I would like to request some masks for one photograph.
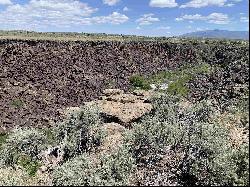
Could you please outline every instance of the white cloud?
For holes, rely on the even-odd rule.
[[[209,23],[220,24],[228,24],[229,22],[229,18],[227,14],[217,13],[214,13],[210,14],[208,17],[207,15],[207,19]]]
[[[0,0],[0,5],[11,5],[13,3],[9,0]]]
[[[180,17],[181,18],[175,18],[176,21],[183,21],[184,19]]]
[[[123,11],[129,11],[131,10],[127,7],[125,7],[124,6]]]
[[[86,25],[97,24],[109,23],[114,24],[120,24],[126,22],[129,18],[125,15],[115,12],[107,16],[103,16],[91,17],[91,15],[99,9],[90,7],[88,4],[73,0],[32,0],[28,3],[23,5],[18,4],[14,4],[7,7],[4,11],[0,12],[0,21],[2,28],[13,29],[36,29],[45,28],[49,26],[58,27],[66,27]]]
[[[120,0],[103,0],[103,3],[109,5],[109,6],[113,6],[117,4]]]
[[[156,30],[168,30],[172,28],[169,26],[159,26],[161,27],[157,27]]]
[[[148,4],[152,7],[167,8],[171,8],[176,7],[179,5],[174,1],[176,0],[150,0],[150,4]]]
[[[182,19],[191,20],[203,20],[207,18],[199,14],[194,14],[196,15],[183,15],[185,16],[181,17]]]
[[[235,5],[236,4],[232,3],[229,3],[224,6],[231,7]]]
[[[227,0],[191,0],[191,1],[185,4],[180,6],[180,8],[188,8],[186,7],[199,8],[209,6],[224,6]]]
[[[185,15],[181,17],[177,18],[176,17],[176,21],[188,20],[190,21],[201,20],[209,22],[207,23],[220,24],[228,24],[230,20],[229,19],[228,15],[227,14],[219,13],[211,13],[211,14],[207,16],[203,16],[199,14],[191,15]]]
[[[187,3],[180,6],[180,8],[186,8],[190,7],[194,8],[198,8],[210,6],[217,6],[221,7],[225,6],[227,7],[231,7],[235,5],[235,3],[238,3],[242,1],[243,0],[192,0],[188,2]]]
[[[144,14],[143,17],[140,18],[135,21],[139,23],[139,25],[150,25],[154,22],[156,22],[160,21],[160,19],[152,16],[154,16],[154,14]]]
[[[241,17],[240,19],[240,23],[241,22],[249,23],[249,17]]]
[[[94,25],[95,23],[98,24],[110,23],[115,24],[121,24],[126,22],[130,19],[125,15],[123,15],[117,12],[113,12],[111,15],[107,16],[102,16],[90,18],[91,21]]]

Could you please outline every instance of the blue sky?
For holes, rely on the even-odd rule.
[[[169,36],[178,35],[189,32],[213,29],[242,30],[249,30],[249,0],[0,0],[0,29],[7,30],[20,29],[24,30],[43,31],[79,32],[125,34],[155,36]]]

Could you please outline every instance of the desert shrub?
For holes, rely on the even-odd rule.
[[[233,179],[234,185],[250,186],[249,185],[249,143],[245,143],[241,145],[241,146],[234,150],[231,156],[230,160],[234,160],[233,161],[235,165],[236,166],[235,171],[237,175],[234,175],[234,181]]]
[[[124,185],[128,184],[129,177],[132,171],[133,167],[133,160],[128,150],[120,148],[119,151],[110,155],[104,155],[99,158],[94,158],[93,156],[85,154],[76,157],[68,161],[54,170],[53,175],[52,173],[53,179],[53,184],[56,185],[70,186],[83,185],[91,186],[118,185]]]
[[[91,165],[89,158],[85,155],[80,155],[68,161],[60,166],[57,167],[53,172],[52,176],[53,180],[53,184],[57,186],[84,186],[89,185],[90,182],[89,179],[94,173],[95,168]]]
[[[100,117],[99,113],[97,108],[93,106],[83,106],[81,111],[72,113],[70,117],[66,120],[58,125],[54,130],[54,134],[56,135],[57,143],[63,146],[68,156],[71,157],[91,150],[100,145],[101,141],[104,136],[103,131],[99,128],[101,124]]]
[[[101,161],[95,174],[95,180],[93,184],[91,185],[106,186],[119,186],[128,185],[131,175],[134,171],[135,167],[134,163],[135,163],[133,158],[127,147],[124,144],[123,146],[119,148],[117,152],[113,153],[110,155],[103,155],[100,159]]]
[[[222,133],[222,129],[218,128],[212,129],[216,126],[209,127],[213,134],[213,136],[210,133],[209,137],[214,137],[202,145],[201,143],[197,144],[201,149],[196,152],[196,156],[194,156],[190,165],[190,169],[189,173],[196,177],[196,185],[249,185],[249,157],[248,144],[244,144],[237,148],[233,148],[227,145],[225,139],[219,138],[215,138]]]
[[[57,126],[55,127],[50,127],[48,128],[46,127],[42,129],[38,129],[41,133],[45,135],[46,139],[46,143],[51,146],[57,146],[58,144],[57,137],[56,137],[58,132],[57,130]]]
[[[169,94],[173,95],[177,95],[185,97],[189,92],[189,90],[187,86],[186,85],[187,81],[188,83],[189,78],[187,77],[182,77],[184,78],[179,78],[179,79],[175,81],[170,83],[167,90]]]
[[[171,123],[165,123],[158,119],[154,117],[146,120],[139,124],[134,125],[134,127],[132,137],[133,138],[128,141],[132,141],[131,146],[133,150],[133,154],[135,159],[139,162],[143,162],[146,164],[152,164],[156,162],[160,159],[160,154],[159,154],[164,147],[170,142],[174,145],[175,144],[181,139],[182,132],[181,128],[183,127],[180,125],[175,127],[171,126]],[[176,133],[175,135],[173,131],[177,132]]]
[[[5,143],[2,145],[2,149],[0,151],[0,165],[12,165],[16,164],[20,157],[23,156],[28,157],[33,160],[36,160],[39,153],[46,148],[46,139],[44,135],[37,130],[35,129],[30,128],[28,129],[16,129],[11,132],[8,136]]]
[[[0,133],[0,149],[1,151],[1,146],[6,143],[6,142],[8,135],[6,133],[2,133],[1,135]]]
[[[139,124],[135,124],[132,133],[126,139],[134,158],[136,159],[138,166],[144,164],[145,170],[150,167],[154,166],[156,167],[169,152],[172,149],[172,157],[178,156],[174,154],[181,155],[181,159],[177,159],[169,160],[169,162],[179,162],[173,164],[176,168],[175,176],[178,176],[179,183],[185,185],[223,185],[248,184],[246,177],[248,173],[248,164],[245,160],[249,157],[246,149],[237,150],[231,147],[228,129],[221,125],[214,123],[210,123],[211,114],[214,112],[208,103],[202,102],[186,109],[180,108],[176,102],[178,98],[164,95],[154,99],[155,109],[156,111],[151,115],[144,118]]]
[[[23,101],[19,99],[16,99],[12,101],[11,104],[13,107],[20,108],[24,106],[24,102]]]
[[[229,139],[226,129],[220,126],[215,124],[201,123],[196,123],[195,126],[191,126],[187,128],[187,132],[183,135],[185,136],[181,146],[185,155],[183,161],[180,166],[182,172],[181,176],[184,184],[188,184],[213,185],[228,184],[229,180],[228,182],[225,178],[226,183],[223,184],[222,177],[226,178],[229,174],[225,171],[231,167],[230,161],[225,159],[227,154],[230,154]],[[227,169],[221,166],[224,162]],[[190,178],[193,178],[193,181],[190,181]]]
[[[0,186],[44,186],[51,185],[51,183],[49,177],[46,175],[39,176],[35,177],[30,177],[24,170],[20,169],[14,169],[11,167],[7,167],[9,168],[0,168]]]
[[[240,118],[240,125],[238,124],[239,126],[247,129],[248,131],[249,129],[249,96],[246,96],[248,97],[236,99],[231,102],[230,102],[226,108],[227,113],[231,114]]]
[[[131,146],[132,152],[135,159],[139,162],[143,162],[146,164],[153,164],[158,161],[159,161],[161,152],[165,147],[169,145],[173,146],[178,144],[182,139],[184,128],[181,123],[179,119],[179,106],[178,104],[179,98],[174,96],[169,96],[162,94],[152,99],[154,106],[155,110],[153,114],[144,117],[140,123],[133,124],[133,129],[132,134],[126,134],[126,140]]]
[[[39,161],[35,160],[30,157],[22,155],[22,156],[19,157],[17,161],[17,165],[21,166],[30,176],[35,176],[38,170],[41,165],[41,163]]]

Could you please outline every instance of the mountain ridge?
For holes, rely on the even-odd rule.
[[[212,38],[229,39],[236,39],[249,40],[249,31],[234,31],[224,30],[214,29],[216,30],[211,30],[199,31],[187,33],[179,36],[179,37],[198,38]]]

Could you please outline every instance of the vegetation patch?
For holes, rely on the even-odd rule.
[[[168,85],[166,89],[169,94],[174,95],[184,96],[185,98],[189,92],[189,90],[187,84],[192,79],[199,74],[206,74],[211,73],[212,69],[212,67],[207,64],[201,64],[196,66],[188,65],[184,66],[179,69],[175,70],[163,71],[148,77],[144,77],[139,75],[134,75],[130,77],[130,81],[131,85],[135,88],[139,88],[141,89],[148,90],[152,88],[152,84],[158,86],[162,84]]]
[[[0,151],[0,165],[13,166],[18,163],[19,157],[20,159],[22,155],[25,155],[33,159],[33,160],[37,160],[38,155],[42,150],[46,149],[46,139],[44,135],[37,130],[35,129],[16,129],[11,132],[6,140],[6,142],[2,145],[2,149]]]
[[[171,181],[171,176],[176,176],[174,183],[181,185],[247,185],[249,182],[245,174],[248,173],[249,165],[247,158],[248,144],[243,144],[241,148],[233,148],[230,143],[229,131],[223,125],[209,122],[215,110],[206,102],[202,102],[183,110],[177,105],[178,98],[166,95],[156,98],[154,102],[157,107],[155,113],[150,116],[146,116],[140,123],[135,124],[133,129],[126,139],[134,158],[137,162],[143,177],[136,182],[146,184],[157,184],[157,173],[164,173],[160,182],[164,182],[164,179]],[[156,173],[144,173],[149,169],[156,170]],[[159,167],[159,165],[165,165],[165,167]]]
[[[44,174],[45,175],[38,176],[32,177],[34,176],[29,176],[27,172],[19,168],[8,167],[6,168],[0,168],[0,186],[49,186],[47,185],[52,186],[51,181],[48,175]]]
[[[128,43],[96,41],[82,42],[65,42],[17,41],[7,40],[2,42],[1,59],[3,63],[3,69],[12,72],[22,80],[22,84],[31,88],[26,93],[19,90],[5,89],[5,85],[11,86],[12,76],[3,72],[3,91],[1,96],[0,111],[8,111],[1,114],[0,124],[9,125],[9,118],[13,113],[13,108],[24,108],[12,118],[12,122],[22,116],[26,117],[18,126],[29,123],[37,125],[47,117],[56,120],[61,117],[56,110],[62,106],[80,106],[83,102],[98,97],[104,87],[118,87],[122,89],[127,89],[129,75],[134,74],[129,80],[133,87],[148,90],[154,88],[156,97],[138,101],[139,102],[150,102],[154,109],[132,122],[124,123],[114,119],[104,120],[105,115],[101,114],[98,108],[87,104],[50,128],[45,129],[27,128],[17,128],[6,134],[0,135],[0,186],[5,185],[45,185],[76,186],[80,185],[93,186],[130,185],[137,186],[164,186],[177,185],[190,186],[249,185],[249,121],[248,66],[249,62],[247,42],[234,41],[194,40],[169,39],[168,43],[134,42]],[[134,100],[123,97],[121,104],[129,108]],[[167,67],[172,70],[159,72],[150,76],[143,76]],[[51,33],[44,38],[58,36],[59,39],[68,35],[61,33],[57,35]],[[41,98],[46,94],[51,94],[51,100],[45,103]],[[28,55],[33,57],[28,59],[32,66],[32,71],[26,68]],[[107,122],[111,122],[116,128],[104,128]],[[137,91],[136,96],[143,95],[147,97],[148,92]],[[15,99],[17,94],[22,94],[22,99]],[[34,33],[26,33],[35,37],[41,36]],[[112,95],[111,102],[116,99],[116,95]],[[106,36],[99,35],[95,40]],[[82,34],[82,40],[88,35]],[[118,40],[127,39],[122,36]],[[41,73],[34,73],[37,69]],[[196,98],[194,103],[192,98]],[[196,62],[205,62],[200,64]]]
[[[50,129],[39,131],[35,129],[17,129],[11,132],[3,143],[0,158],[0,172],[9,172],[8,167],[17,168],[21,166],[21,170],[17,173],[12,175],[13,179],[0,179],[0,184],[23,184],[22,180],[14,178],[20,176],[28,181],[24,184],[29,184],[30,177],[34,177],[35,184],[39,184],[37,172],[40,166],[44,164],[42,159],[38,156],[50,147],[59,147],[64,153],[63,158],[58,165],[50,170],[49,177],[51,181],[50,185],[59,185],[68,186],[83,185],[92,186],[96,185],[100,186],[111,185],[167,185],[171,184],[182,185],[249,185],[249,160],[248,142],[243,142],[238,146],[232,146],[230,138],[230,130],[219,121],[214,119],[217,109],[207,101],[203,101],[185,106],[179,105],[183,98],[164,93],[160,93],[151,99],[154,106],[154,111],[140,119],[140,121],[134,122],[131,129],[124,132],[122,142],[116,150],[104,152],[99,149],[102,144],[106,133],[101,130],[102,122],[99,110],[94,106],[83,106],[79,112],[73,112],[69,118]],[[48,181],[46,177],[43,180]]]
[[[150,83],[147,79],[142,76],[138,75],[135,75],[131,76],[129,80],[132,85],[134,88],[138,88],[146,90],[148,90],[152,87],[150,87]]]
[[[8,137],[8,135],[4,133],[5,134],[0,134],[0,148],[1,150],[1,146],[6,143],[6,141]]]
[[[23,101],[19,99],[16,99],[12,101],[11,104],[13,107],[20,108],[24,106],[24,102]]]
[[[37,161],[35,159],[34,161],[31,157],[23,155],[21,156],[20,156],[17,162],[17,165],[19,165],[24,168],[24,169],[28,174],[30,176],[35,176],[38,170],[41,165],[42,164]]]
[[[134,161],[131,155],[125,147],[121,147],[118,151],[109,155],[100,155],[99,159],[97,155],[93,155],[83,154],[71,159],[65,163],[54,170],[53,174],[53,184],[57,186],[77,186],[75,185],[99,186],[128,185],[130,176],[133,171],[134,167]]]
[[[61,123],[59,123],[53,130],[55,135],[57,144],[62,144],[69,158],[88,152],[95,149],[100,145],[103,138],[104,138],[105,134],[100,128],[101,124],[100,116],[98,108],[94,106],[83,106],[80,112],[72,113],[70,117]]]

